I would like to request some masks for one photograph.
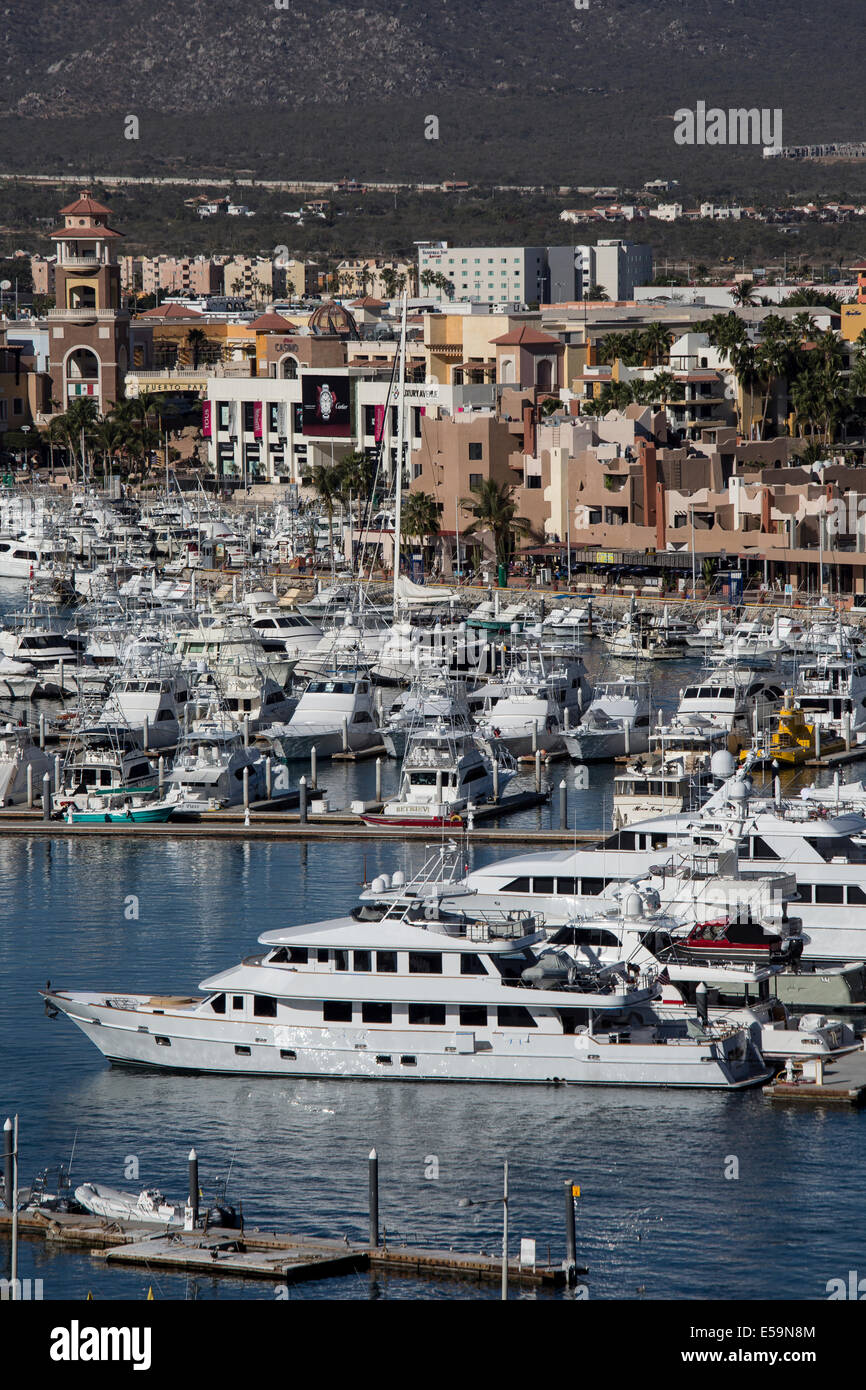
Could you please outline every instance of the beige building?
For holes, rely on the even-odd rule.
[[[265,303],[285,294],[285,271],[271,259],[263,257],[236,256],[226,261],[223,267],[224,292],[228,296],[246,297],[255,302]]]

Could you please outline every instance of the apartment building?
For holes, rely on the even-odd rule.
[[[55,293],[56,256],[46,257],[34,254],[30,256],[30,266],[34,295],[53,297]]]
[[[265,302],[286,295],[286,276],[281,260],[262,257],[236,256],[226,261],[223,268],[224,293],[228,296],[244,297],[259,302]]]
[[[514,302],[524,304],[537,304],[544,301],[548,276],[547,248],[506,246],[492,247],[449,247],[447,242],[418,242],[418,279],[420,290],[444,300],[453,299],[481,302]],[[453,286],[453,292],[434,283],[429,276],[440,275]]]

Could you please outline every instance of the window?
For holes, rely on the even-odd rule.
[[[505,953],[493,953],[490,958],[502,977],[506,979],[518,979],[524,970],[535,963],[535,957],[531,950],[525,949],[521,951]]]
[[[281,1059],[288,1060],[296,1060],[296,1051],[289,1049],[280,1049],[280,1055]]]
[[[371,956],[371,952],[367,950],[354,950],[354,970],[360,972],[368,972],[372,970]]]
[[[777,860],[779,856],[766,842],[762,837],[755,835],[752,841],[752,858],[756,860]]]
[[[527,876],[515,879],[504,885],[501,891],[525,894],[530,893],[530,880]]]
[[[384,1054],[380,1054],[376,1056],[376,1064],[385,1065],[392,1065],[392,1056]]]
[[[156,1045],[167,1047],[171,1047],[171,1041],[168,1037],[156,1035],[155,1040]]]
[[[408,1004],[408,1020],[410,1025],[444,1026],[446,1019],[446,1010],[444,1005],[422,1003],[424,1004]]]
[[[273,1018],[277,1016],[277,1002],[275,998],[269,996],[253,995],[253,1011],[255,1016],[262,1017],[269,1017]]]
[[[542,484],[542,479],[540,475],[534,474],[527,474],[525,477],[525,486],[529,489],[540,489]]]
[[[227,403],[219,403],[217,407],[218,415],[218,429],[226,431],[230,430],[231,418],[230,405]]]
[[[461,1005],[459,1011],[459,1019],[461,1027],[487,1027],[487,1006],[469,1005]]]
[[[470,442],[468,446],[468,457],[470,461],[481,461],[483,458],[483,444],[479,442]]]
[[[581,879],[581,890],[584,895],[596,895],[602,893],[606,885],[607,880],[603,878],[587,878],[585,877]]]
[[[557,877],[556,887],[557,895],[575,896],[578,891],[578,880],[574,878]]]
[[[617,936],[612,932],[602,928],[594,927],[562,926],[550,939],[550,944],[561,945],[616,946],[620,944]]]
[[[461,953],[460,960],[460,971],[461,975],[487,975],[486,967],[479,956],[473,953]]]
[[[469,485],[470,491],[481,487],[483,475],[479,473],[469,473]]]
[[[401,1057],[401,1064],[405,1066],[417,1066],[417,1057],[413,1055],[403,1054]]]
[[[843,902],[843,885],[839,884],[815,884],[815,904],[839,904]]]
[[[498,1027],[508,1027],[525,1028],[536,1027],[535,1021],[528,1009],[518,1005],[506,1005],[497,1007]]]
[[[234,1050],[236,1055],[241,1056],[251,1056],[251,1049],[249,1046],[235,1045]]]
[[[394,951],[376,951],[376,967],[378,972],[383,973],[396,973],[397,969],[397,953]]]
[[[362,1006],[362,1019],[363,1023],[384,1024],[390,1024],[392,1020],[392,1004],[385,1002],[364,1002]]]
[[[317,959],[318,963],[327,963],[329,959],[329,952],[327,948],[319,948],[317,951]]]
[[[323,1021],[328,1022],[352,1022],[352,1005],[351,1001],[323,1001]]]
[[[334,952],[335,970],[340,971],[348,971],[348,950],[342,949],[336,949]]]
[[[861,905],[866,904],[866,893],[857,885],[849,884],[847,888],[847,902],[850,906],[854,904]]]
[[[541,877],[533,879],[533,893],[540,894],[552,895],[554,891],[554,881],[552,877]]]
[[[212,1010],[216,1013],[224,1015],[226,1011],[226,997],[224,993],[216,995],[210,1002]]]
[[[233,1010],[243,1010],[244,1006],[244,995],[233,995],[232,1000],[232,1006]]]
[[[430,974],[442,974],[442,958],[439,952],[419,952],[409,951],[409,973]]]
[[[254,430],[254,403],[250,401],[243,403],[243,425],[244,431],[252,433]]]

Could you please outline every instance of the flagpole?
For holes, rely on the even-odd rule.
[[[395,491],[395,524],[393,574],[393,612],[396,620],[399,588],[401,525],[402,479],[405,420],[406,333],[407,329],[407,298],[405,290],[402,297],[398,408],[397,453]]]

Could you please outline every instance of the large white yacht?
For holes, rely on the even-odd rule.
[[[266,759],[259,748],[245,746],[238,726],[227,717],[215,714],[208,720],[199,721],[196,728],[181,740],[167,780],[167,799],[175,802],[178,812],[195,813],[210,809],[241,804],[244,797],[244,772],[247,771],[249,799],[253,802],[264,800],[268,794]],[[272,796],[288,791],[288,775],[286,765],[276,761],[272,766],[270,791]]]
[[[805,801],[777,804],[755,795],[748,774],[741,770],[696,812],[682,812],[630,824],[596,845],[570,850],[523,855],[489,864],[468,874],[459,886],[460,895],[471,894],[479,910],[542,911],[547,922],[567,922],[575,898],[598,897],[608,886],[646,875],[661,884],[673,864],[694,853],[730,852],[739,873],[747,878],[777,873],[795,875],[797,890],[796,912],[802,921],[803,961],[834,965],[866,959],[866,818],[852,813],[835,814]]]
[[[546,938],[530,924],[482,921],[450,931],[440,923],[426,924],[421,908],[415,915],[369,922],[348,917],[268,932],[258,938],[265,950],[203,981],[200,995],[46,989],[42,993],[50,1012],[64,1012],[111,1062],[173,1071],[372,1079],[697,1087],[731,1090],[757,1085],[771,1075],[748,1028],[724,1023],[660,1022],[652,1006],[659,984],[584,972],[552,989],[532,984],[535,950]]]
[[[402,765],[399,789],[384,805],[381,814],[365,813],[363,818],[367,824],[438,826],[463,822],[469,807],[490,800],[494,795],[516,771],[514,760],[506,757],[494,780],[493,757],[489,748],[473,731],[452,725],[441,725],[420,728],[410,735]]]

